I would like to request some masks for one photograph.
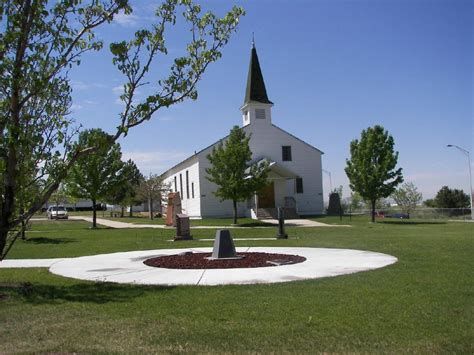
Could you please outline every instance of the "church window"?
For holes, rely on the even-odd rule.
[[[282,146],[282,161],[292,161],[292,157],[291,146]]]
[[[195,198],[194,187],[194,183],[191,183],[191,188],[192,196],[193,200]]]
[[[177,185],[177,178],[175,175],[174,180],[174,191],[177,192],[178,192]]]
[[[182,175],[181,173],[179,174],[180,180],[180,198],[183,199],[183,182]]]
[[[246,111],[244,111],[244,116],[245,122],[248,122],[249,120],[249,113],[246,109]]]
[[[189,172],[190,171],[186,170],[186,198],[188,199],[190,198],[189,181]]]
[[[296,178],[296,193],[303,193],[303,179],[301,178]]]
[[[258,119],[265,119],[265,109],[256,109],[255,112],[255,117]]]

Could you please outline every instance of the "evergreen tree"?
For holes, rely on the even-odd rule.
[[[350,182],[350,187],[353,191],[357,191],[365,200],[370,202],[372,213],[372,222],[375,222],[375,211],[377,199],[389,197],[394,191],[397,185],[403,182],[402,172],[401,168],[396,169],[398,157],[398,152],[394,152],[394,140],[382,126],[377,125],[362,131],[360,140],[353,140],[350,144],[351,159],[346,160],[347,165],[345,170]]]
[[[259,164],[250,164],[252,157],[252,153],[249,147],[250,136],[246,136],[245,132],[236,125],[231,130],[229,135],[225,143],[221,142],[207,157],[211,165],[206,171],[208,180],[216,184],[218,188],[214,193],[221,201],[228,200],[232,200],[233,206],[233,223],[237,225],[237,202],[246,200],[254,193],[262,188],[267,182],[268,166],[268,162],[263,161]]]
[[[341,184],[340,186],[336,188],[330,193],[329,197],[329,201],[327,210],[327,214],[330,215],[343,215],[342,196],[343,187]]]
[[[438,192],[434,200],[436,207],[441,208],[468,208],[470,205],[470,199],[468,195],[462,190],[455,189],[451,189],[447,186],[443,186]]]

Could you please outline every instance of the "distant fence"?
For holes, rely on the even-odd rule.
[[[428,208],[422,207],[424,208],[417,208],[410,213],[409,217],[419,219],[455,219],[464,220],[471,219],[471,212],[470,208]],[[399,208],[388,208],[386,209],[380,209],[376,210],[378,216],[383,217],[383,216],[396,218],[400,218],[404,217],[404,212]],[[371,210],[364,209],[364,210],[351,211],[345,210],[343,214],[362,215],[366,215],[370,216]]]

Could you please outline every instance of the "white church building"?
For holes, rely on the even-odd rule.
[[[238,204],[238,213],[240,217],[265,218],[276,216],[278,207],[284,207],[286,218],[296,218],[303,215],[323,214],[322,166],[321,159],[323,152],[282,129],[272,123],[272,103],[268,98],[255,46],[253,45],[250,62],[244,103],[241,109],[243,122],[241,127],[247,135],[252,134],[249,144],[252,152],[252,163],[266,158],[270,163],[270,169],[268,177],[269,184],[246,201]],[[225,137],[210,146],[196,153],[165,172],[161,176],[174,192],[180,193],[183,212],[192,218],[211,217],[232,217],[232,201],[222,201],[213,194],[218,187],[206,179],[206,170],[210,165],[207,156],[219,142],[225,141]]]

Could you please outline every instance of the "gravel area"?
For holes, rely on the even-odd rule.
[[[173,269],[218,269],[241,268],[273,267],[277,266],[294,264],[303,262],[307,258],[296,255],[270,253],[256,252],[242,252],[237,254],[242,259],[208,259],[213,253],[195,253],[190,252],[174,255],[161,256],[145,260],[144,264],[148,266]]]

